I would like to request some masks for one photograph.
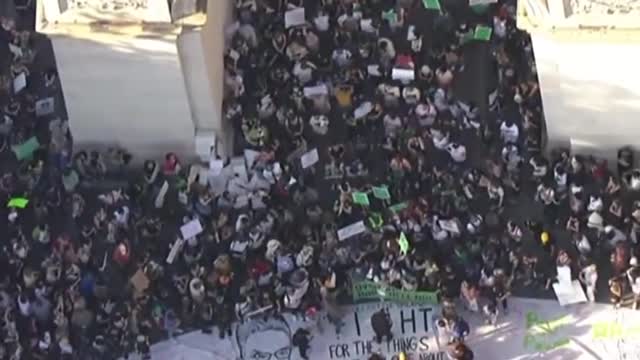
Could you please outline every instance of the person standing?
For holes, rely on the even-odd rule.
[[[590,302],[595,302],[595,290],[598,277],[597,268],[595,264],[592,264],[585,267],[580,271],[579,276],[579,280],[585,285],[586,289],[586,295]]]
[[[307,360],[309,359],[307,352],[309,350],[310,346],[311,335],[308,330],[303,328],[299,328],[294,334],[292,340],[294,346],[298,347],[299,353],[301,358]]]

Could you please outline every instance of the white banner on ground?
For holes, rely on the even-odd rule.
[[[444,360],[449,358],[446,353],[447,333],[441,328],[432,326],[440,313],[438,306],[404,306],[389,304],[373,303],[363,305],[340,307],[343,324],[338,334],[323,312],[319,312],[319,321],[302,322],[287,314],[279,318],[257,316],[233,327],[233,335],[220,339],[216,328],[211,335],[197,331],[151,346],[153,360],[174,360],[178,359],[201,360],[250,360],[252,353],[270,354],[275,352],[286,353],[285,360],[297,360],[301,359],[291,340],[296,330],[302,327],[308,329],[312,336],[308,355],[310,359],[345,360],[365,360],[374,352],[379,352],[387,359],[393,359],[401,351],[406,351],[410,359],[425,360]],[[551,359],[574,360],[609,359],[640,359],[640,348],[637,344],[640,337],[640,313],[629,309],[614,309],[611,305],[597,304],[576,305],[566,308],[551,300],[510,299],[508,315],[500,314],[496,326],[486,325],[481,315],[459,310],[459,314],[470,324],[471,332],[466,341],[474,352],[476,359]],[[388,306],[394,338],[379,344],[373,340],[374,334],[371,324],[371,316],[382,306]]]

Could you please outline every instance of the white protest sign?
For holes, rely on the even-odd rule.
[[[498,0],[469,0],[469,4],[470,6],[483,5],[487,5],[498,2]]]
[[[557,266],[557,276],[558,282],[565,284],[571,284],[572,280],[571,275],[571,270],[569,266]]]
[[[323,85],[319,85],[310,87],[305,87],[304,90],[304,96],[308,98],[316,96],[324,95],[328,95],[328,90],[326,86],[327,85],[321,84]]]
[[[277,349],[286,349],[287,360],[301,360],[292,342],[292,336],[300,328],[305,328],[311,333],[312,339],[308,355],[310,359],[345,360],[366,360],[374,353],[380,353],[384,359],[398,360],[398,353],[405,350],[408,360],[445,360],[450,358],[447,353],[448,331],[433,325],[437,321],[441,310],[439,306],[426,305],[418,306],[375,303],[340,307],[337,309],[343,325],[339,335],[322,311],[317,318],[309,318],[305,321],[298,320],[291,314],[285,313],[280,316],[256,316],[232,326],[233,336],[219,337],[215,327],[212,334],[195,331],[151,345],[151,352],[154,360],[173,360],[183,358],[193,360],[248,360],[251,353],[269,353]],[[470,344],[476,359],[565,359],[569,360],[592,359],[637,359],[639,354],[638,341],[640,334],[636,325],[640,320],[640,312],[629,309],[614,309],[610,304],[593,304],[564,308],[555,301],[511,298],[509,302],[510,313],[500,315],[496,326],[484,324],[483,315],[464,312],[463,318],[470,324],[471,332],[464,341]],[[374,333],[371,324],[372,315],[383,306],[388,307],[392,324],[391,331],[394,339],[379,344],[373,339]]]
[[[375,303],[341,307],[337,310],[343,315],[342,320],[343,324],[339,336],[326,318],[324,312],[317,314],[316,318],[302,321],[285,312],[277,316],[269,315],[267,309],[259,309],[252,312],[242,321],[232,325],[233,335],[221,338],[217,334],[218,328],[213,328],[214,336],[196,331],[153,345],[151,351],[154,360],[174,360],[178,359],[201,360],[252,360],[251,354],[265,354],[269,360],[301,360],[292,340],[297,329],[305,329],[310,332],[313,339],[307,354],[309,359],[334,360],[364,360],[369,358],[373,352],[379,352],[387,359],[394,359],[402,347],[412,360],[447,360],[446,349],[439,349],[436,340],[438,333],[433,324],[441,311],[438,306],[429,305],[419,306],[405,306]],[[374,339],[375,333],[371,324],[371,317],[383,307],[387,310],[393,325],[394,339],[378,344]],[[268,356],[275,351],[287,355],[277,358]]]
[[[184,243],[183,239],[178,238],[174,243],[166,259],[167,264],[172,264],[182,247]]]
[[[380,72],[379,67],[380,66],[375,64],[373,65],[368,65],[367,67],[367,71],[369,75],[378,77],[383,75]]]
[[[201,224],[199,220],[195,219],[183,225],[180,229],[182,236],[183,239],[188,239],[196,236],[202,233],[203,229]]]
[[[374,108],[372,103],[368,101],[362,104],[354,110],[354,117],[355,119],[359,119],[364,117],[370,113],[373,109]]]
[[[373,27],[372,19],[361,19],[360,22],[360,27],[363,32],[374,33],[376,30],[374,26]]]
[[[415,76],[415,71],[411,69],[405,69],[393,68],[392,71],[392,79],[402,81],[410,81],[414,80]]]
[[[287,29],[296,26],[302,25],[306,23],[305,16],[305,8],[296,8],[291,10],[290,10],[285,13],[285,26]]]
[[[165,197],[169,188],[169,183],[165,180],[155,200],[155,207],[158,208],[162,208],[164,204]]]
[[[302,168],[307,168],[313,165],[319,161],[319,156],[317,148],[314,148],[314,149],[306,153],[301,156],[301,162]]]
[[[217,141],[216,136],[214,132],[206,131],[207,132],[197,132],[195,138],[195,150],[196,154],[202,162],[206,162],[210,160],[212,154],[215,154]]]
[[[565,306],[567,305],[585,302],[587,301],[587,299],[583,289],[578,280],[574,280],[573,282],[565,283],[558,282],[552,285],[557,298],[560,305]]]
[[[209,173],[213,176],[219,176],[221,173],[224,167],[224,160],[212,159],[211,159],[209,163]]]
[[[366,229],[365,225],[363,221],[359,221],[357,222],[342,228],[337,231],[337,235],[339,240],[342,241],[354,236],[362,233],[366,231]]]
[[[438,220],[438,225],[443,229],[450,232],[458,234],[460,231],[459,227],[457,222],[453,220]]]
[[[36,101],[35,106],[35,110],[36,116],[40,117],[41,116],[45,116],[53,113],[54,111],[55,102],[53,97],[50,97]]]
[[[21,72],[18,76],[16,76],[13,83],[14,89],[14,93],[18,93],[25,88],[27,84],[27,80],[25,72]]]

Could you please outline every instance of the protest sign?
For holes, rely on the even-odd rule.
[[[296,26],[303,25],[305,22],[305,9],[303,8],[297,8],[290,10],[285,13],[285,26],[287,29]]]
[[[165,197],[169,189],[169,185],[167,181],[165,180],[155,200],[154,204],[157,209],[162,208],[164,204]]]
[[[48,115],[53,113],[55,108],[55,102],[53,97],[50,97],[36,101],[35,106],[35,112],[37,117],[44,116]]]
[[[478,25],[475,29],[473,37],[474,40],[485,41],[489,41],[491,38],[492,32],[492,28],[486,26]]]
[[[186,240],[187,239],[194,237],[201,233],[202,233],[203,229],[198,219],[195,219],[183,225],[180,229],[182,236],[182,238]]]
[[[381,200],[386,200],[390,199],[390,194],[386,185],[381,185],[383,186],[375,187],[377,186],[372,187],[373,195],[377,198]]]
[[[439,0],[423,0],[423,4],[425,8],[431,10],[435,10],[440,11],[441,9],[441,5]]]
[[[365,225],[363,221],[359,221],[357,222],[342,228],[337,231],[338,239],[341,241],[345,240],[353,236],[357,235],[366,231],[366,229]]]
[[[586,296],[583,289],[578,280],[574,280],[573,282],[565,283],[556,283],[552,285],[557,298],[560,305],[564,306],[572,304],[586,302],[587,300]]]
[[[178,238],[174,243],[166,259],[167,264],[172,264],[182,247],[184,243],[184,239]]]
[[[31,157],[36,150],[40,147],[40,144],[36,137],[34,136],[22,144],[14,147],[12,149],[15,154],[17,159],[20,161]]]
[[[224,160],[212,159],[209,163],[209,172],[212,176],[216,176],[220,175],[224,167]]]
[[[326,86],[327,85],[322,84],[321,85],[305,87],[303,90],[304,94],[304,96],[308,98],[321,95],[326,95],[328,94],[328,90]]]
[[[401,232],[400,236],[398,240],[398,245],[399,243],[401,253],[405,255],[409,251],[410,247],[409,242],[404,232]]]
[[[7,207],[12,208],[25,208],[29,202],[29,200],[25,198],[11,198],[7,204]]]
[[[304,153],[301,157],[301,162],[302,168],[307,168],[315,164],[319,161],[319,154],[317,148],[315,148],[310,151],[306,153]]]
[[[436,292],[404,290],[386,286],[387,285],[366,281],[353,283],[353,301],[355,302],[367,300],[382,300],[394,303],[423,304],[438,304],[438,300]]]
[[[473,6],[482,5],[487,5],[498,2],[498,0],[469,0],[469,5],[473,7]]]
[[[363,192],[354,192],[352,195],[353,202],[359,205],[365,206],[369,206],[370,204],[368,196],[368,194]]]
[[[25,88],[27,84],[27,80],[26,75],[23,71],[19,75],[14,78],[13,87],[14,85],[14,93],[16,94],[18,93]]]
[[[392,79],[402,81],[410,81],[414,80],[415,76],[415,71],[412,69],[407,69],[393,68],[392,71]]]
[[[395,213],[397,213],[407,208],[408,207],[408,203],[406,202],[402,202],[389,207],[389,210]]]

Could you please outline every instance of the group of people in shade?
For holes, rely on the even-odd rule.
[[[592,302],[608,284],[613,303],[620,306],[640,300],[637,236],[640,225],[640,204],[633,195],[640,189],[640,172],[633,169],[633,149],[620,149],[617,175],[604,161],[559,150],[543,155],[544,120],[530,38],[515,27],[515,1],[501,1],[476,8],[453,1],[383,0],[237,0],[236,21],[228,31],[230,48],[224,55],[224,118],[235,131],[236,150],[247,155],[242,162],[218,156],[214,148],[209,164],[183,163],[175,153],[167,153],[163,161],[139,161],[123,150],[71,152],[71,136],[64,120],[36,123],[30,89],[15,94],[9,85],[2,87],[1,157],[5,163],[0,184],[3,206],[0,266],[0,359],[110,359],[136,353],[148,360],[152,342],[196,328],[222,338],[233,334],[232,323],[289,311],[302,319],[327,318],[339,333],[343,325],[341,305],[352,301],[352,286],[363,281],[410,291],[435,291],[443,309],[436,324],[450,338],[449,355],[454,359],[473,359],[473,351],[463,342],[470,330],[461,314],[482,316],[494,326],[508,309],[508,298],[514,291],[530,296],[548,296],[559,266],[569,266]],[[12,46],[12,59],[2,78],[13,79],[31,65],[29,33],[15,30],[11,21],[4,20],[0,38]],[[496,91],[475,101],[460,97],[477,54],[490,57],[482,77],[496,80]],[[393,336],[393,327],[383,310],[371,319],[378,341]],[[35,135],[40,145],[31,155],[17,157],[14,146]],[[309,332],[295,335],[301,358],[308,358]],[[40,77],[54,87],[55,71],[31,71],[30,78]]]

